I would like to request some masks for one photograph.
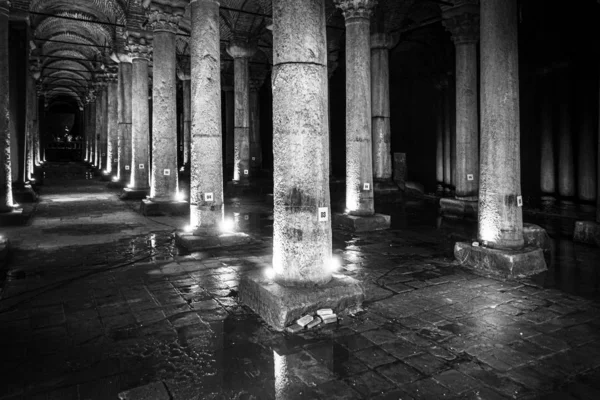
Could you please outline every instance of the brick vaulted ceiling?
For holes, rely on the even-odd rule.
[[[12,10],[17,14],[26,16],[29,23],[30,68],[40,74],[39,81],[50,103],[57,99],[67,97],[80,106],[84,103],[89,89],[109,71],[113,71],[116,66],[112,55],[123,51],[127,30],[147,29],[145,7],[150,0],[11,0]],[[257,42],[259,50],[252,61],[251,74],[264,77],[272,61],[272,32],[268,29],[271,23],[272,0],[220,0],[221,31],[223,74],[230,75],[232,71],[232,62],[224,48],[233,37]],[[439,4],[448,2],[440,0],[379,0],[376,16],[378,29],[397,34],[405,29],[439,18]],[[336,52],[343,47],[344,21],[333,0],[326,0],[328,45],[330,52]],[[180,25],[176,43],[178,58],[189,57],[190,9],[188,5]],[[167,4],[175,0],[151,0]],[[176,0],[179,4],[189,3],[184,0]]]

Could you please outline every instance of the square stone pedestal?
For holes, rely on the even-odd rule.
[[[532,247],[527,247],[517,250],[502,250],[478,246],[474,246],[468,242],[456,242],[454,249],[454,256],[460,264],[469,268],[481,274],[489,276],[494,276],[506,279],[512,279],[524,277],[536,274],[547,270],[543,252],[540,248]]]
[[[391,218],[389,215],[379,214],[375,214],[371,216],[355,216],[344,213],[335,213],[332,220],[333,224],[355,232],[364,232],[389,229],[390,228]]]
[[[583,243],[594,245],[600,247],[600,223],[592,221],[577,221],[575,224],[574,236],[573,241]]]
[[[476,220],[478,212],[478,200],[467,200],[452,198],[441,198],[439,203],[440,207],[440,211],[441,215],[445,217],[456,218],[463,218]]]
[[[307,314],[311,314],[322,308],[330,308],[337,314],[359,309],[365,297],[363,288],[359,281],[347,276],[334,274],[332,280],[325,285],[312,287],[285,287],[266,278],[263,270],[250,272],[241,279],[239,287],[239,300],[259,315],[276,330],[281,331],[297,319]]]
[[[119,197],[123,200],[141,200],[146,198],[148,194],[149,189],[140,189],[124,188],[122,192]]]
[[[176,244],[191,252],[214,248],[227,247],[246,244],[252,241],[252,239],[249,235],[242,233],[225,233],[218,235],[196,235],[192,232],[189,233],[185,232],[177,232],[175,235],[175,240]]]
[[[189,204],[185,201],[178,201],[172,200],[164,201],[148,199],[143,199],[140,206],[140,211],[143,215],[148,216],[171,216],[184,215],[189,213]]]

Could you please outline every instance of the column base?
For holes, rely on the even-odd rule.
[[[546,264],[542,250],[538,248],[531,247],[515,250],[493,249],[474,245],[468,242],[456,242],[454,249],[454,255],[457,261],[462,265],[482,275],[497,277],[505,279],[512,279],[525,277],[543,272],[547,270]]]
[[[552,259],[551,254],[552,245],[551,244],[551,240],[545,229],[537,225],[529,223],[523,223],[523,232],[524,242],[526,247],[535,247],[540,248],[543,252],[545,260],[547,265],[549,265]]]
[[[344,229],[350,230],[354,232],[364,232],[389,229],[391,222],[391,218],[389,215],[379,214],[375,214],[371,216],[356,216],[344,213],[334,213],[332,221],[334,225],[338,225]]]
[[[576,221],[573,240],[576,242],[584,243],[600,247],[600,223],[592,221]]]
[[[146,216],[177,216],[189,214],[189,204],[185,201],[165,200],[147,199],[143,199],[140,205],[140,213]]]
[[[32,203],[37,201],[38,197],[37,193],[33,189],[33,187],[29,184],[14,184],[12,190],[13,188],[13,200],[17,203]]]
[[[386,180],[376,180],[373,185],[374,197],[375,201],[379,203],[383,203],[398,202],[403,200],[402,196],[403,192],[393,180],[390,179]]]
[[[13,208],[12,210],[5,212],[0,213],[0,226],[21,226],[26,224],[31,215],[31,212],[26,212],[21,208]]]
[[[120,199],[125,200],[139,200],[144,199],[148,196],[149,189],[142,189],[124,188],[122,192],[119,197]]]
[[[239,287],[239,298],[242,303],[250,308],[255,312],[266,322],[276,330],[283,331],[285,327],[304,315],[311,314],[322,308],[331,308],[337,315],[358,310],[365,298],[364,290],[359,281],[347,276],[334,274],[330,282],[322,286],[308,287],[287,287],[271,281],[265,277],[263,270],[250,272],[242,278]]]
[[[0,267],[5,266],[8,259],[10,251],[10,242],[7,238],[3,237],[0,237]]]
[[[440,209],[440,213],[445,217],[464,219],[477,219],[478,209],[478,200],[470,200],[451,198],[441,198],[439,203]]]
[[[243,245],[251,242],[252,238],[248,235],[243,233],[225,233],[217,235],[197,235],[193,232],[177,232],[175,235],[175,243],[179,246],[190,252],[216,248],[220,248]]]

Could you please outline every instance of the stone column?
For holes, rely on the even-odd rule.
[[[371,36],[371,85],[372,119],[373,161],[373,176],[376,182],[391,182],[392,172],[391,136],[390,123],[389,84],[389,49],[391,42],[389,35],[384,33],[373,33]]]
[[[173,201],[178,193],[177,140],[176,89],[176,34],[179,22],[184,13],[185,3],[177,0],[169,1],[161,1],[153,0],[149,6],[148,14],[149,24],[153,32],[153,70],[152,153],[152,164],[150,184],[150,198],[155,201]]]
[[[443,83],[444,77],[435,83],[436,95],[436,166],[436,170],[437,192],[443,192],[444,188],[444,112],[443,89]]]
[[[468,0],[463,0],[454,3],[458,6],[444,10],[444,26],[451,32],[456,51],[456,130],[455,143],[456,147],[455,170],[455,197],[460,200],[472,201],[477,200],[479,176],[478,111],[477,62],[477,50],[476,45],[479,34],[479,10],[478,1]]]
[[[558,111],[559,119],[559,148],[558,155],[559,159],[558,178],[558,191],[560,196],[564,198],[572,198],[575,194],[575,176],[573,146],[573,135],[571,123],[571,114],[572,108],[570,103],[572,99],[570,85],[571,83],[569,77],[564,76],[560,78],[559,87],[559,107]]]
[[[249,111],[250,137],[250,171],[253,177],[259,172],[262,166],[262,152],[260,126],[260,99],[259,92],[264,80],[260,78],[252,78],[250,82]]]
[[[178,78],[182,81],[183,107],[183,133],[182,131],[183,138],[182,142],[183,152],[183,164],[189,171],[190,153],[191,131],[191,104],[190,59],[186,57],[182,57],[178,63],[177,74]]]
[[[108,83],[105,77],[103,77],[102,87],[101,110],[101,121],[100,138],[99,155],[100,159],[99,163],[99,167],[103,172],[107,171],[108,165],[107,159],[108,133]]]
[[[235,117],[234,106],[235,102],[234,97],[234,91],[233,86],[223,86],[223,90],[225,94],[225,167],[227,179],[232,179],[233,176],[235,147],[234,142],[234,133]]]
[[[131,168],[131,140],[132,118],[132,66],[130,56],[123,54],[118,55],[119,60],[118,93],[118,150],[117,154],[118,162],[118,180],[122,185],[126,185],[130,182]]]
[[[349,215],[362,216],[372,216],[374,212],[372,146],[371,93],[370,22],[371,11],[376,4],[376,0],[336,0],[337,7],[341,9],[345,18],[346,32],[346,199],[346,210]]]
[[[104,86],[102,82],[96,82],[97,90],[97,95],[95,105],[95,120],[94,143],[94,166],[99,169],[101,168],[101,163],[102,159],[101,155],[102,141],[103,119]]]
[[[447,81],[443,87],[443,101],[444,145],[444,191],[449,194],[452,190],[452,173],[453,169],[452,150],[452,140],[451,117],[451,98],[449,85]]]
[[[583,201],[588,202],[593,202],[596,198],[596,148],[594,140],[595,133],[594,120],[593,122],[594,112],[592,106],[593,102],[588,95],[584,87],[580,87],[578,98],[580,101],[580,105],[579,109],[581,110],[578,140],[578,169],[578,177],[577,181],[578,185],[578,198]]]
[[[89,146],[89,162],[92,167],[94,166],[94,162],[95,152],[94,152],[96,132],[96,101],[97,103],[96,95],[96,91],[93,87],[89,92],[89,102],[88,104],[90,113],[89,117],[88,126],[89,137],[90,141]]]
[[[481,153],[478,228],[478,238],[487,247],[503,249],[515,249],[522,248],[524,244],[521,194],[519,89],[517,23],[517,7],[516,0],[485,0],[481,4]]]
[[[547,88],[542,91],[540,123],[540,187],[542,195],[542,200],[550,200],[554,199],[556,189],[555,174],[555,159],[554,150],[553,127],[552,119],[553,115],[552,102],[552,91]],[[548,78],[544,81],[547,85]]]
[[[10,144],[11,140],[10,136],[9,115],[9,42],[8,38],[9,32],[9,9],[10,3],[6,0],[0,0],[0,213],[8,212],[12,210],[13,203],[12,188],[11,160],[10,155]]]
[[[149,138],[150,130],[149,123],[150,119],[148,97],[148,65],[152,50],[149,44],[149,36],[146,32],[141,31],[137,32],[129,32],[128,44],[126,48],[132,60],[132,111],[132,153],[131,174],[129,188],[125,188],[125,193],[131,193],[136,192],[138,198],[145,197],[149,189]]]
[[[250,43],[242,38],[234,38],[227,47],[227,51],[234,59],[234,100],[235,104],[234,141],[234,159],[233,182],[240,184],[248,184],[250,177],[250,127],[249,104],[249,59],[256,53],[256,45]]]
[[[35,166],[41,165],[41,156],[40,158],[41,150],[40,152],[41,141],[40,137],[42,133],[41,131],[42,127],[41,121],[40,106],[40,101],[43,94],[42,84],[38,81],[36,84],[36,99],[35,103],[36,113],[36,124],[34,132],[33,142],[34,150],[34,158]],[[35,79],[39,79],[39,75],[38,77]]]
[[[37,118],[36,113],[36,107],[35,103],[37,100],[35,88],[35,79],[32,73],[34,71],[30,71],[26,77],[26,148],[26,159],[27,163],[26,168],[26,174],[25,179],[30,180],[34,174],[34,161],[33,138],[35,134],[34,131]]]
[[[118,86],[118,73],[115,69],[107,74],[108,90],[107,115],[108,113],[107,130],[108,135],[107,142],[106,158],[107,160],[107,168],[108,173],[116,176],[118,169]]]
[[[328,268],[332,246],[329,185],[328,91],[327,52],[325,24],[325,7],[323,1],[298,2],[294,0],[274,0],[273,11],[274,60],[272,77],[273,99],[274,208],[273,263],[276,282],[286,286],[312,286],[327,283],[331,278],[331,272]],[[368,68],[363,73],[368,88],[370,81]],[[368,59],[368,34],[363,56]],[[370,20],[366,18],[365,24],[368,30]]]

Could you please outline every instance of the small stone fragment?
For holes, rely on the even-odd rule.
[[[329,315],[325,315],[320,318],[322,318],[324,323],[327,324],[337,322],[337,315],[335,314],[331,314]]]
[[[315,317],[312,322],[311,322],[305,327],[308,329],[310,329],[318,325],[322,322],[321,318],[317,317]]]
[[[322,316],[328,315],[332,315],[333,314],[333,310],[328,308],[326,309],[320,309],[316,311],[317,315]]]
[[[308,324],[312,321],[313,321],[313,316],[309,315],[306,315],[296,321],[296,324],[300,325],[302,327],[306,326]]]
[[[291,333],[296,333],[303,329],[303,326],[301,326],[296,323],[294,323],[286,328],[287,331]]]

